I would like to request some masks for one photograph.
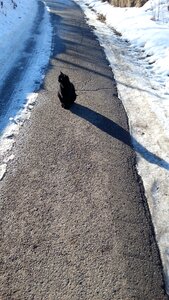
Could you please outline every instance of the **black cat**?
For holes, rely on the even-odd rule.
[[[70,82],[69,77],[61,72],[58,78],[58,82],[60,83],[60,87],[58,92],[58,96],[62,105],[63,108],[68,109],[69,109],[76,99],[77,95],[76,94],[74,85]]]

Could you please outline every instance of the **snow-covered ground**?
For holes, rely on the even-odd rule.
[[[18,133],[20,127],[23,123],[25,119],[29,118],[31,110],[37,98],[37,93],[34,92],[40,84],[44,76],[44,70],[49,60],[51,48],[52,29],[47,9],[43,10],[43,4],[40,3],[42,9],[38,8],[38,0],[5,0],[0,8],[0,63],[1,67],[0,74],[0,94],[2,94],[4,89],[4,85],[8,85],[8,89],[13,83],[12,93],[7,96],[8,107],[3,110],[3,103],[2,101],[0,112],[0,180],[2,180],[5,174],[8,161],[14,157],[9,153],[15,141],[15,137]],[[16,72],[23,72],[19,82],[16,82],[17,86],[15,86],[13,77],[10,83],[7,79],[13,67],[14,67]],[[14,78],[17,73],[14,72]]]
[[[129,119],[130,129],[137,154],[138,168],[140,175],[142,176],[160,250],[164,268],[167,290],[169,294],[169,171],[169,71],[169,13],[167,0],[148,1],[142,8],[114,8],[107,3],[96,0],[75,0],[85,12],[89,24],[95,27],[94,31],[104,49],[115,76],[119,96],[125,106]],[[17,133],[24,120],[30,116],[30,111],[36,100],[37,94],[32,92],[37,89],[44,75],[44,69],[48,62],[50,53],[52,31],[47,10],[45,10],[37,32],[32,34],[33,23],[37,20],[38,0],[5,0],[0,8],[0,61],[1,65],[0,78],[0,92],[12,67],[24,68],[19,59],[22,55],[26,57],[30,54],[25,51],[25,44],[28,39],[32,38],[35,42],[30,56],[27,60],[26,68],[20,81],[10,97],[8,110],[0,115],[0,180],[5,176],[7,161],[13,158],[9,151],[12,147]],[[14,10],[15,1],[17,5]]]
[[[75,0],[85,12],[88,23],[93,26],[100,43],[104,48],[107,57],[116,79],[119,97],[122,101],[129,117],[130,131],[132,136],[133,144],[137,153],[137,164],[138,170],[143,180],[147,198],[154,226],[163,264],[167,291],[169,294],[169,37],[169,8],[166,0],[149,1],[141,8],[120,8],[114,7],[107,3],[99,0]]]

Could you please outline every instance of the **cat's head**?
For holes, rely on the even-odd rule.
[[[58,77],[58,82],[63,84],[68,82],[69,81],[69,77],[63,73],[61,71],[60,74]]]

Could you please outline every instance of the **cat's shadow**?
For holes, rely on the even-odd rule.
[[[148,150],[135,139],[130,133],[114,122],[106,117],[94,111],[89,108],[77,103],[74,103],[70,110],[72,113],[84,119],[104,132],[114,138],[124,143],[133,149],[139,154],[146,160],[150,163],[155,164],[164,169],[169,170],[169,163],[155,154],[154,154]]]

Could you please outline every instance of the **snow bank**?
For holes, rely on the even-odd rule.
[[[0,142],[0,180],[3,179],[7,169],[7,164],[9,160],[13,159],[13,156],[10,151],[12,148],[20,128],[26,119],[29,119],[31,111],[35,104],[38,93],[33,92],[38,89],[44,77],[44,71],[49,61],[51,49],[52,29],[51,27],[49,14],[46,8],[38,26],[38,32],[32,33],[31,30],[37,14],[38,8],[36,0],[28,0],[17,1],[17,6],[15,10],[11,5],[11,0],[8,0],[4,5],[3,9],[0,9],[0,14],[1,12],[3,23],[0,19],[0,33],[1,41],[3,41],[0,46],[1,51],[0,54],[0,62],[3,62],[1,66],[1,71],[0,78],[2,87],[6,76],[13,66],[19,57],[22,57],[25,43],[30,37],[36,41],[35,45],[30,54],[29,52],[29,58],[22,78],[14,89],[10,101],[8,109],[4,116],[1,116],[1,120],[0,127],[1,131]]]
[[[14,10],[14,5],[11,0],[5,0],[2,8],[0,8],[0,63],[1,67],[0,78],[0,87],[2,86],[3,82],[12,66],[15,62],[21,50],[23,50],[24,44],[30,33],[30,31],[38,9],[37,1],[33,0],[17,0],[17,6]]]
[[[148,2],[143,8],[119,8],[110,6],[107,2],[102,2],[98,0],[76,0],[81,6],[85,13],[89,24],[93,26],[100,43],[104,48],[107,57],[109,61],[116,79],[118,94],[124,105],[129,118],[130,130],[137,157],[137,164],[138,170],[143,180],[147,198],[154,226],[163,264],[167,291],[169,294],[169,185],[169,98],[169,42],[168,38],[169,34],[169,16],[168,5],[166,1],[157,4],[155,1]],[[97,15],[106,16],[105,22],[100,22]]]

